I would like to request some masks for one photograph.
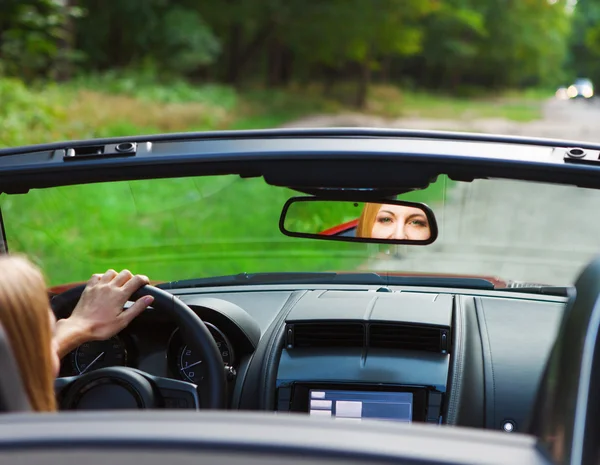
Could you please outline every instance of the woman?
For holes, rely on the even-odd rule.
[[[96,274],[92,276],[70,317],[57,322],[49,305],[46,283],[41,271],[25,257],[4,255],[0,257],[0,323],[6,333],[19,367],[22,380],[32,408],[36,411],[56,411],[54,381],[58,374],[60,366],[60,359],[84,342],[108,339],[123,329],[154,300],[151,296],[142,297],[124,312],[123,307],[133,292],[150,282],[146,276],[134,275],[125,269],[119,273],[109,269],[104,275]]]
[[[366,203],[357,226],[357,237],[397,240],[412,240],[417,241],[430,239],[431,234],[429,223],[426,214],[419,208],[400,205]]]

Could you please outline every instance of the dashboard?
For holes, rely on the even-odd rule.
[[[525,430],[541,376],[565,309],[566,298],[504,291],[471,291],[443,288],[352,286],[293,286],[271,285],[169,290],[202,317],[218,346],[228,375],[228,408],[235,410],[261,410],[329,417],[346,421],[371,418],[408,423],[417,422],[457,425],[517,432]],[[61,360],[61,377],[74,376],[108,366],[129,366],[154,375],[198,384],[200,393],[205,377],[201,357],[188,348],[175,323],[163,313],[151,307],[111,340],[84,344]]]

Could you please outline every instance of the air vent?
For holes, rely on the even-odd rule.
[[[363,347],[365,343],[365,329],[363,323],[336,323],[320,322],[318,323],[300,323],[288,324],[286,327],[286,346],[288,349],[295,348],[328,347]]]
[[[389,324],[372,324],[370,327],[370,333],[369,346],[375,348],[398,349],[425,351],[447,353],[449,349],[449,330],[433,327],[403,325]]]

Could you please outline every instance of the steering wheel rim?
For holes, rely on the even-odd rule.
[[[207,370],[205,396],[202,400],[202,408],[213,409],[223,409],[226,405],[226,377],[220,352],[210,332],[199,316],[181,300],[168,292],[150,285],[146,285],[133,293],[129,300],[134,301],[145,295],[154,297],[153,307],[165,311],[174,318],[187,345],[199,352]],[[79,300],[86,286],[87,285],[79,285],[53,297],[51,301],[52,308],[57,318],[67,318]]]

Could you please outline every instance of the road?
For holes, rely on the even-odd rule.
[[[584,265],[600,251],[600,192],[567,186],[547,185],[513,181],[481,180],[470,183],[462,183],[450,189],[443,203],[433,206],[440,228],[440,236],[434,244],[425,247],[397,246],[387,256],[377,255],[366,265],[374,270],[491,275],[512,280],[561,285],[573,283]],[[553,100],[544,105],[543,118],[535,122],[520,123],[496,119],[478,120],[467,122],[415,119],[384,120],[363,115],[318,116],[298,121],[287,127],[366,126],[468,131],[592,141],[600,142],[600,103],[560,101]]]

